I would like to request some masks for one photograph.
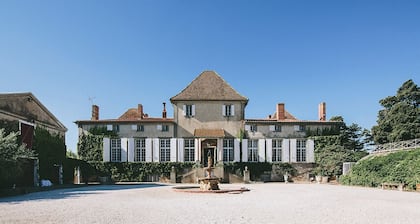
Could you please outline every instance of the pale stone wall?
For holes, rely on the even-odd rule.
[[[224,129],[227,135],[230,135],[230,137],[234,137],[238,136],[239,132],[243,127],[244,109],[245,105],[240,102],[236,101],[180,101],[173,105],[174,107],[174,118],[176,123],[178,124],[177,133],[176,133],[178,137],[189,137],[193,136],[195,129]],[[183,105],[195,105],[195,116],[189,117],[184,116]],[[230,117],[223,116],[222,112],[223,105],[234,105],[234,116],[228,116]]]

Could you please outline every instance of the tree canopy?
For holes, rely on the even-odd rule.
[[[378,112],[378,116],[377,125],[372,128],[372,133],[375,143],[380,144],[405,140],[420,138],[420,89],[412,80],[408,80],[399,88],[395,96],[389,96],[379,101],[383,109]]]

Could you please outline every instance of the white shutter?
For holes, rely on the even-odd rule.
[[[108,138],[103,138],[103,161],[105,162],[109,162],[110,160],[110,139]]]
[[[272,139],[266,139],[266,153],[267,157],[266,158],[267,162],[272,162]]]
[[[184,162],[184,139],[182,138],[178,138],[178,161],[180,162]]]
[[[289,145],[290,141],[289,139],[283,139],[282,144],[282,162],[290,162],[290,149]]]
[[[234,139],[234,162],[240,162],[240,140],[238,139]]]
[[[217,158],[214,159],[217,159],[217,161],[222,161],[223,163],[223,140],[222,138],[218,138],[217,141],[217,150],[216,148]]]
[[[173,162],[177,162],[177,139],[175,138],[171,138],[170,141],[170,161]]]
[[[113,129],[113,125],[108,124],[107,127],[107,131],[112,131]]]
[[[269,131],[275,131],[275,125],[269,125]]]
[[[192,116],[195,116],[195,105],[193,105],[191,106],[192,110]]]
[[[297,140],[295,139],[290,139],[290,162],[296,162],[297,160],[296,156],[297,152]]]
[[[145,141],[146,153],[146,159],[145,157],[146,162],[152,162],[152,156],[153,142],[151,138],[147,138]]]
[[[186,105],[184,103],[183,108],[183,116],[186,116]]]
[[[159,162],[160,154],[160,148],[159,139],[157,138],[153,138],[153,162]]]
[[[235,109],[234,105],[231,105],[231,116],[234,116],[235,114]]]
[[[199,161],[200,160],[199,155],[199,149],[200,151],[199,143],[200,143],[199,139],[195,139],[194,142],[195,140],[194,144],[195,150],[194,154],[195,156],[195,161]]]
[[[128,139],[126,138],[121,138],[121,161],[119,162],[127,162],[127,158],[128,148],[127,150],[128,143]]]
[[[162,131],[162,125],[157,125],[157,129],[158,131]]]
[[[226,105],[223,105],[222,108],[222,115],[225,116],[226,116]]]
[[[259,139],[258,142],[258,158],[259,156],[258,161],[261,162],[265,162],[265,139]]]
[[[250,131],[251,130],[251,126],[249,125],[245,125],[245,131]]]
[[[311,163],[315,162],[314,155],[314,140],[312,139],[307,139],[306,144],[306,162]]]
[[[294,130],[296,131],[300,131],[300,126],[298,125],[294,125]]]
[[[242,142],[242,162],[247,162],[248,160],[248,139],[243,139]]]
[[[135,158],[134,151],[134,146],[135,148],[134,142],[134,138],[129,138],[128,141],[128,162],[134,162],[134,156]]]

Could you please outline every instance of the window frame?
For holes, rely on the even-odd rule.
[[[184,162],[195,162],[195,139],[184,139]]]
[[[233,162],[234,160],[234,139],[228,138],[224,139],[223,140],[223,162]]]
[[[248,162],[259,162],[258,150],[258,139],[249,139],[248,142]]]
[[[296,142],[296,162],[305,162],[307,161],[307,157],[306,154],[307,150],[306,146],[307,140],[305,139],[297,139]]]
[[[135,138],[134,141],[134,162],[145,162],[146,160],[146,139],[144,138]]]
[[[272,142],[272,162],[282,162],[282,155],[283,147],[282,149],[283,139],[273,139]]]
[[[170,148],[171,150],[170,143],[170,138],[160,138],[159,141],[159,156],[160,154],[159,161],[162,162],[170,162]]]
[[[117,138],[114,138],[110,139],[110,161],[113,162],[121,162],[121,151],[122,153],[121,144],[121,139]]]

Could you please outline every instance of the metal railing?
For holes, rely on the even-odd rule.
[[[415,139],[397,142],[388,143],[374,146],[374,148],[371,152],[371,154],[388,152],[395,151],[404,150],[408,150],[418,148],[420,148],[420,138],[416,139]]]

